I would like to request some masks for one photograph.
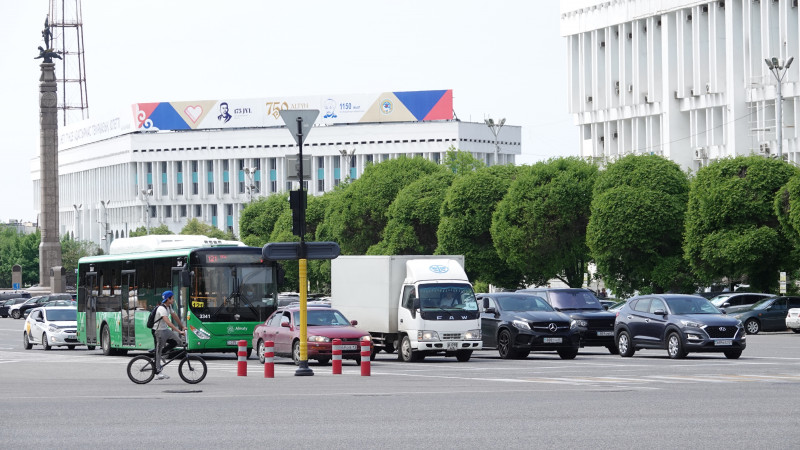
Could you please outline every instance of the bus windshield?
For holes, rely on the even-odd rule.
[[[195,267],[194,291],[191,297],[189,305],[193,313],[204,322],[249,321],[265,321],[269,314],[274,311],[276,294],[271,268],[263,265],[215,265]]]

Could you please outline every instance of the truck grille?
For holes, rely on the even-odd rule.
[[[442,336],[442,340],[460,340],[462,336],[461,333],[443,333]]]
[[[614,330],[614,325],[615,317],[608,319],[587,319],[588,325],[587,329],[591,330],[600,331]]]
[[[738,328],[735,326],[706,326],[705,330],[709,336],[709,337],[717,339],[720,338],[734,338],[736,334]]]

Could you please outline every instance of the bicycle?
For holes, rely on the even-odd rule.
[[[171,351],[175,355],[168,358],[162,365],[162,370],[173,361],[177,359],[181,360],[178,369],[180,377],[187,383],[192,384],[196,384],[202,381],[205,377],[207,373],[207,366],[204,360],[199,356],[189,354],[185,347]],[[137,384],[147,384],[156,376],[155,365],[155,358],[148,355],[140,355],[132,358],[127,367],[127,373],[130,380]]]

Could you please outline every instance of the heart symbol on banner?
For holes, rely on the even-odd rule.
[[[196,123],[197,119],[202,115],[203,110],[201,106],[187,106],[184,111],[187,116],[194,122]]]

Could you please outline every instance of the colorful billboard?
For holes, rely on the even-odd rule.
[[[317,109],[321,112],[314,125],[393,122],[414,122],[452,119],[452,89],[431,91],[387,92],[379,94],[363,94],[299,97],[279,97],[263,99],[245,99],[139,103],[132,106],[134,130],[177,130],[264,127],[284,126],[279,111],[287,109]]]

